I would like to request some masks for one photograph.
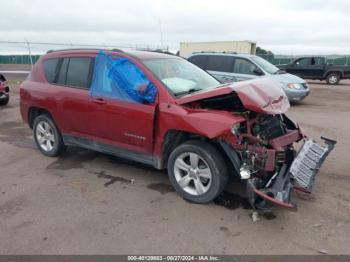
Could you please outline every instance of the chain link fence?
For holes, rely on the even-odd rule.
[[[0,40],[0,64],[34,64],[39,59],[40,55],[45,54],[48,50],[71,49],[83,48],[94,49],[106,49],[141,50],[149,50],[156,51],[169,52],[169,46],[145,45],[135,45],[127,44],[123,45],[119,44],[90,44],[68,43],[50,43],[46,42],[10,41],[6,41]]]
[[[148,45],[141,46],[135,45],[93,44],[53,43],[25,42],[0,41],[0,58],[0,64],[34,64],[39,59],[40,55],[45,53],[49,50],[77,48],[111,49],[118,48],[129,50],[156,50],[165,52],[169,52],[169,47],[164,47]],[[301,56],[289,55],[257,54],[261,57],[275,65],[287,64]],[[350,55],[330,55],[325,57],[327,58],[327,62],[336,65],[350,65]]]

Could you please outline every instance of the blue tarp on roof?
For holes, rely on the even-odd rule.
[[[90,91],[90,95],[96,97],[103,97],[111,99],[124,100],[139,103],[153,103],[155,99],[157,92],[156,88],[139,68],[127,58],[113,58],[112,56],[108,55],[101,50],[96,57],[94,71]]]

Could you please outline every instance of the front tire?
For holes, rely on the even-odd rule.
[[[327,81],[327,84],[333,85],[337,85],[339,83],[340,79],[340,74],[338,73],[333,72],[333,73],[328,74],[326,81]]]
[[[215,199],[223,191],[227,184],[228,178],[227,166],[224,159],[219,151],[212,145],[210,143],[198,140],[192,140],[184,143],[177,147],[171,154],[168,161],[168,174],[171,183],[179,195],[188,200],[195,203],[207,203]]]
[[[45,155],[51,157],[55,157],[61,154],[66,150],[66,146],[65,146],[61,135],[58,129],[52,119],[47,115],[41,115],[37,117],[36,116],[33,127],[34,139],[39,150]]]

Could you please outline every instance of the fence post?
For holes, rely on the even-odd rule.
[[[28,48],[29,56],[31,67],[33,67],[33,63],[31,53],[30,43],[29,43],[27,39],[26,41]]]

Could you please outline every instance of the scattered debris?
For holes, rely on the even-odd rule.
[[[252,214],[252,218],[253,222],[256,222],[260,220],[259,215],[259,213],[257,211],[253,211]]]
[[[323,249],[317,250],[318,253],[324,254],[328,254],[328,251]]]
[[[323,225],[319,224],[314,224],[310,226],[313,228],[319,228]]]

